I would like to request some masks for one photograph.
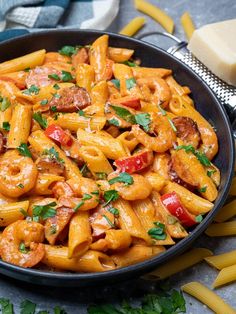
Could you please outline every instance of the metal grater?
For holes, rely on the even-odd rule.
[[[154,35],[159,35],[173,39],[177,44],[169,48],[167,51],[168,52],[176,57],[191,68],[195,72],[203,79],[216,95],[219,100],[224,106],[226,109],[230,119],[234,126],[236,123],[236,87],[229,85],[223,81],[215,75],[204,65],[195,57],[191,53],[187,48],[187,43],[178,39],[178,38],[168,33],[162,32],[149,32],[143,34],[138,37],[138,39],[142,39],[147,36]]]

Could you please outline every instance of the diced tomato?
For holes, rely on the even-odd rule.
[[[115,99],[112,103],[116,104],[116,103],[136,110],[140,110],[141,108],[140,98],[135,97],[131,96],[126,96],[119,98]]]
[[[53,125],[48,126],[45,130],[45,134],[51,139],[61,144],[61,145],[68,146],[72,146],[73,142],[73,141],[72,137],[63,130],[60,126],[52,124]]]
[[[180,220],[181,224],[182,224],[187,227],[193,226],[193,225],[197,224],[196,217],[188,212],[183,205],[182,205],[176,192],[170,192],[172,193],[168,193],[161,196],[161,200],[164,205],[171,214]]]
[[[142,170],[147,167],[152,163],[153,159],[153,152],[148,150],[145,150],[141,152],[129,157],[126,157],[115,160],[114,164],[118,169],[121,172],[126,172],[130,174]]]

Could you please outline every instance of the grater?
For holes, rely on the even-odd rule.
[[[234,127],[236,124],[236,87],[229,85],[223,81],[214,74],[203,64],[195,57],[192,54],[187,48],[187,42],[181,40],[169,33],[163,32],[153,31],[155,32],[150,32],[144,33],[136,38],[141,39],[145,37],[153,35],[158,35],[166,37],[173,39],[176,43],[175,45],[170,47],[167,52],[176,57],[191,68],[192,70],[200,76],[216,95],[220,102],[225,108],[228,114],[230,120]],[[236,139],[236,131],[234,131],[234,135]]]

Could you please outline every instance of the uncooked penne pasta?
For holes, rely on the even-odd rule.
[[[221,209],[214,219],[214,221],[219,222],[224,222],[228,220],[236,215],[236,200],[234,200],[227,204],[223,207]]]
[[[184,30],[186,36],[189,41],[195,29],[195,27],[191,17],[189,13],[187,12],[185,12],[181,17],[181,23]]]
[[[217,314],[235,314],[236,312],[231,306],[224,302],[222,298],[221,298],[207,287],[198,282],[191,282],[187,284],[186,284],[181,287],[182,290],[187,293],[194,297],[206,305]]]
[[[211,237],[218,236],[225,236],[236,235],[236,221],[229,221],[231,222],[217,223],[212,224],[206,229],[205,233],[209,236]]]
[[[141,29],[145,23],[145,18],[141,17],[136,17],[128,23],[128,24],[123,27],[119,33],[123,35],[130,36],[132,36],[139,31],[140,27]]]
[[[232,265],[236,264],[236,250],[232,250],[234,251],[227,252],[222,254],[210,256],[205,258],[205,260],[209,265],[214,267],[220,270],[226,267],[232,266]]]
[[[218,287],[232,282],[236,280],[236,265],[231,265],[233,266],[224,267],[226,268],[221,269],[217,276],[212,285],[214,289],[215,288],[219,288]]]

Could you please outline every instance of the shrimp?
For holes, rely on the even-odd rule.
[[[11,197],[19,197],[33,188],[36,182],[38,173],[37,168],[32,159],[28,157],[20,155],[16,150],[7,151],[0,159],[0,191],[5,195]]]
[[[32,267],[39,263],[43,259],[45,252],[44,244],[41,243],[44,241],[44,227],[39,223],[33,221],[19,220],[4,228],[0,242],[0,254],[3,261],[19,266],[26,267]]]
[[[64,195],[59,198],[59,202],[60,206],[64,206],[70,208],[76,208],[76,206],[80,205],[78,209],[81,210],[89,210],[96,207],[99,203],[99,192],[98,187],[95,181],[91,179],[82,177],[78,178],[72,178],[67,181],[68,184],[72,189],[77,197],[73,197],[65,195]]]
[[[131,200],[143,199],[147,198],[151,193],[152,191],[152,187],[148,180],[144,177],[142,175],[134,174],[132,175],[133,181],[133,183],[129,185],[125,185],[124,183],[117,182],[111,185],[111,189],[113,189],[117,190],[119,194],[123,199],[133,201]],[[108,179],[110,180],[113,176],[109,176]]]
[[[142,130],[139,125],[133,125],[132,128],[132,132],[138,141],[142,144],[147,148],[156,152],[162,153],[170,149],[173,145],[176,139],[176,135],[167,117],[159,115],[160,114],[154,113],[152,114],[153,120],[153,129],[155,134],[156,132],[158,136],[152,137]]]
[[[141,86],[146,85],[144,86],[148,86],[151,90],[154,90],[153,98],[153,102],[163,105],[162,106],[164,109],[168,104],[171,98],[171,92],[169,87],[165,80],[161,78],[156,76],[156,77],[145,78],[141,78],[137,80],[137,84]]]

